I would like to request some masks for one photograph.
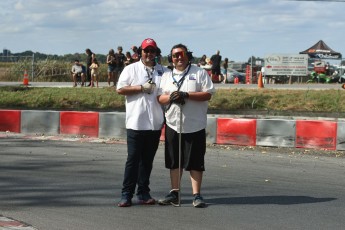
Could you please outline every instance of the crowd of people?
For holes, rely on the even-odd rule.
[[[98,87],[99,77],[99,70],[100,64],[96,57],[95,53],[92,52],[88,47],[85,51],[87,56],[86,61],[86,67],[77,59],[75,60],[71,70],[73,83],[73,87],[77,87],[77,82],[80,82],[82,87],[84,86],[89,87]],[[139,61],[138,49],[136,46],[132,46],[132,55],[128,50],[124,55],[122,46],[117,46],[117,52],[114,51],[114,49],[110,49],[106,57],[107,71],[107,78],[108,86],[116,86],[118,79],[124,67],[135,62]],[[90,82],[87,84],[85,83]]]
[[[217,50],[216,53],[209,58],[204,54],[199,61],[197,65],[200,67],[205,69],[211,77],[212,81],[218,83],[226,83],[227,79],[227,71],[229,63],[228,58],[225,58],[222,62],[222,57],[219,50]]]
[[[106,56],[107,72],[107,80],[108,86],[116,87],[118,79],[124,67],[140,60],[140,47],[134,46],[131,47],[132,54],[129,50],[124,54],[122,46],[117,46],[117,53],[111,48]],[[99,70],[100,64],[95,55],[88,47],[85,51],[87,56],[86,61],[86,67],[77,59],[75,60],[71,70],[73,83],[73,87],[76,87],[80,81],[81,86],[92,87],[98,87],[99,77]],[[222,57],[217,49],[216,53],[209,58],[204,54],[196,65],[206,70],[209,75],[210,75],[213,82],[220,82],[225,83],[226,79],[228,64],[228,58],[225,58],[222,63]],[[154,62],[161,64],[161,51],[158,47]],[[170,61],[167,68],[173,69],[173,63]]]

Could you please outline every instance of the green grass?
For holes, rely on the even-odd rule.
[[[345,93],[342,89],[338,90],[287,90],[255,89],[257,90],[249,89],[234,89],[232,90],[217,90],[216,94],[212,99],[209,106],[211,110],[233,112],[237,110],[244,110],[249,111],[253,114],[260,112],[261,113],[273,114],[291,115],[305,113],[303,114],[322,113],[332,115],[339,117],[344,115],[340,114],[345,112]]]
[[[229,90],[223,89],[219,89],[209,103],[209,109],[210,113],[233,114],[253,114],[284,115],[296,115],[300,114],[317,115],[323,114],[332,117],[345,117],[345,90],[284,90],[262,89],[233,89]],[[123,96],[117,94],[113,88],[31,88],[12,86],[0,87],[0,109],[30,109],[65,110],[88,111],[125,111],[125,100]]]
[[[37,88],[15,87],[0,87],[0,107],[3,109],[38,109],[61,110],[93,111],[112,110],[124,111],[124,97],[117,94],[113,88],[92,88],[94,89],[86,88]]]

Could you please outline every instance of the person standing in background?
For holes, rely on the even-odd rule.
[[[222,64],[221,69],[221,73],[223,77],[223,79],[222,83],[223,83],[225,84],[227,80],[227,76],[228,62],[228,58],[225,58]]]
[[[126,58],[126,59],[124,63],[125,65],[126,66],[133,63],[134,62],[130,53],[131,52],[126,52],[126,56],[125,54]]]
[[[88,47],[85,51],[87,56],[86,61],[86,80],[89,81],[88,87],[91,86],[92,82],[91,84],[91,71],[90,67],[92,63],[92,57],[93,53]]]
[[[219,82],[221,82],[221,78],[220,77],[221,73],[220,71],[221,61],[222,57],[221,57],[219,49],[218,51],[217,49],[216,54],[212,55],[210,61],[211,59],[212,64],[211,73],[211,79],[214,79],[218,77]]]
[[[137,46],[132,46],[131,48],[133,52],[132,56],[133,62],[136,62],[140,60],[139,53],[138,55],[138,50]]]
[[[96,83],[96,84],[97,89],[99,85],[98,82],[99,81],[98,78],[99,78],[98,73],[99,64],[96,58],[93,58],[92,61],[92,63],[90,67],[91,71],[91,86],[89,87],[94,87],[95,81]]]
[[[114,74],[116,66],[116,60],[115,53],[113,49],[110,49],[106,58],[106,62],[108,66],[107,70],[108,76],[107,80],[109,88],[110,86],[110,82],[113,81],[113,85],[115,88],[116,84],[114,77]]]
[[[122,46],[118,46],[117,50],[119,51],[116,53],[115,54],[116,66],[114,74],[114,80],[115,86],[121,73],[124,68],[125,64],[124,64],[126,59],[125,55],[121,52],[123,51]]]

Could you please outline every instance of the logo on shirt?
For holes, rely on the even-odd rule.
[[[196,75],[195,74],[191,74],[190,76],[189,74],[189,80],[196,80]]]

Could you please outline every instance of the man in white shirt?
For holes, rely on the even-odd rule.
[[[158,99],[160,103],[166,106],[165,116],[166,120],[165,137],[165,167],[170,169],[171,190],[165,198],[157,202],[162,205],[175,204],[179,201],[180,179],[180,175],[182,175],[182,168],[190,172],[190,177],[192,185],[192,190],[194,198],[192,203],[196,207],[205,207],[205,203],[200,193],[203,171],[205,170],[204,161],[204,157],[206,150],[206,133],[208,101],[212,96],[215,91],[211,78],[204,69],[191,64],[191,60],[192,56],[185,45],[179,44],[173,47],[170,54],[174,68],[172,73],[164,73],[161,82],[158,93]],[[179,143],[180,136],[182,149],[180,154]],[[181,162],[179,162],[179,153],[181,156]]]
[[[150,195],[149,180],[152,169],[153,161],[159,144],[161,132],[164,120],[163,111],[161,106],[157,100],[157,87],[160,83],[161,78],[164,72],[170,70],[154,62],[158,48],[156,43],[152,38],[148,38],[143,41],[139,50],[141,53],[141,60],[125,67],[120,76],[117,85],[117,92],[122,95],[126,95],[126,121],[127,137],[128,155],[125,168],[121,199],[117,206],[122,207],[127,207],[132,205],[132,198],[135,191],[136,185],[138,185],[136,195],[140,204],[155,204],[155,200]]]
[[[73,87],[76,87],[77,85],[77,77],[80,77],[81,79],[82,85],[80,86],[84,86],[85,78],[85,67],[78,61],[80,60],[75,60],[75,62],[71,69],[73,82],[74,82]]]

